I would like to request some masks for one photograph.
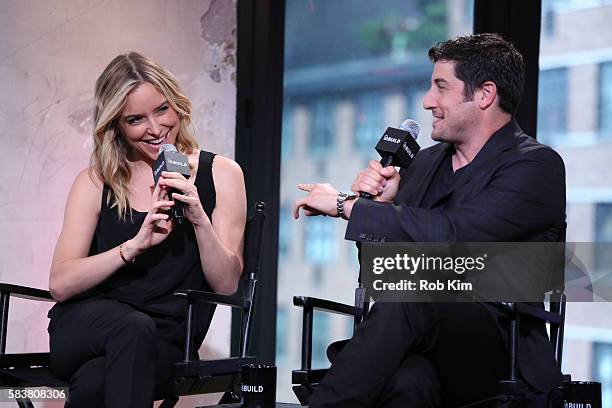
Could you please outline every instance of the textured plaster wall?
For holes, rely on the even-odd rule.
[[[92,107],[94,82],[107,63],[118,54],[133,50],[151,57],[176,75],[185,93],[192,99],[197,138],[204,148],[233,158],[235,125],[236,5],[233,0],[28,0],[0,1],[0,214],[0,281],[46,288],[52,252],[62,224],[64,203],[75,175],[87,166],[91,148]],[[35,351],[48,349],[45,309],[19,300],[14,303],[10,320],[8,351]],[[227,354],[228,349],[229,311],[219,310],[205,353],[209,355]]]

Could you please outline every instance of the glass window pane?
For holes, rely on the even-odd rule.
[[[282,134],[284,135],[281,146],[281,158],[282,162],[284,162],[292,157],[294,149],[293,137],[294,135],[293,127],[294,125],[294,112],[288,103],[284,108],[285,113],[282,119]]]
[[[304,221],[305,227],[305,236],[304,243],[305,259],[314,266],[324,266],[333,260],[335,252],[334,245],[336,241],[334,238],[333,220],[325,218],[319,218],[315,217]]]
[[[420,146],[430,145],[431,114],[421,107],[422,98],[429,85],[432,67],[426,51],[437,42],[472,30],[473,0],[286,0],[284,96],[281,179],[281,208],[291,208],[291,203],[305,194],[297,189],[297,183],[329,182],[340,190],[348,190],[354,177],[371,159],[380,159],[374,148],[387,126],[397,126],[409,116],[421,124]],[[315,296],[352,304],[357,278],[358,266],[354,244],[344,240],[345,222],[337,219],[300,217],[298,221],[293,220],[289,211],[281,211],[281,218],[278,295],[279,309],[287,310],[287,327],[302,328],[301,311],[291,305],[294,295]],[[345,337],[352,329],[351,321],[334,317],[316,317],[313,340],[318,351],[313,350],[316,365],[328,366],[324,353],[328,343]],[[287,357],[278,363],[280,373],[287,373],[300,366],[300,332],[289,333],[283,351]],[[297,401],[291,392],[290,375],[279,375],[277,392],[279,401]]]
[[[289,255],[291,248],[291,239],[293,228],[291,213],[291,208],[287,205],[283,205],[280,207],[279,216],[279,257],[285,257]]]
[[[372,146],[376,145],[379,138],[378,134],[384,126],[383,97],[381,93],[377,92],[371,92],[358,95],[355,99],[355,147],[360,151],[370,156],[372,152]]]
[[[538,137],[542,143],[550,144],[554,139],[559,140],[566,137],[567,101],[567,68],[557,68],[559,69],[542,70],[540,73],[539,83],[538,116]]]
[[[596,232],[595,234],[597,242],[603,242],[612,243],[612,203],[600,203],[596,205],[595,218]],[[600,250],[596,252],[594,268],[598,271],[603,272],[608,271],[609,274],[612,265],[612,252],[605,250]],[[610,384],[612,388],[612,381]]]
[[[600,134],[602,138],[608,139],[612,139],[612,62],[605,62],[600,65],[600,99],[599,114]]]
[[[287,356],[288,354],[287,345],[290,334],[288,330],[288,314],[286,308],[280,306],[277,310],[277,321],[276,344],[276,359],[277,363],[282,365],[286,363]]]
[[[612,238],[612,175],[612,51],[612,1],[606,0],[585,1],[577,0],[545,0],[542,4],[542,28],[541,32],[538,122],[538,138],[554,147],[562,156],[566,166],[568,242],[609,242]],[[567,305],[566,331],[563,364],[565,373],[572,374],[572,380],[584,381],[593,380],[602,381],[604,406],[612,405],[612,304],[603,302],[593,303],[573,303]],[[590,259],[581,260],[589,271],[609,267],[611,260],[603,253],[597,253]]]
[[[333,153],[334,139],[332,135],[333,115],[334,104],[327,98],[318,98],[310,105],[311,119],[311,124],[309,144],[309,152],[311,156],[315,156],[328,155]]]
[[[312,368],[324,368],[330,365],[329,364],[326,353],[327,347],[329,345],[330,333],[330,315],[325,313],[315,313],[313,320],[313,355]]]
[[[612,344],[604,343],[595,343],[593,346],[593,357],[592,359],[594,376],[602,382],[602,407],[612,406]]]

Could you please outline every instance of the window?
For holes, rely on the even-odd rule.
[[[544,36],[551,37],[555,35],[555,20],[557,16],[555,1],[553,0],[542,0],[542,32]]]
[[[334,145],[334,140],[332,127],[334,123],[333,114],[334,105],[326,98],[322,98],[315,101],[311,106],[311,123],[309,145],[309,152],[314,156],[324,156],[331,153]]]
[[[601,139],[612,139],[612,62],[607,62],[600,65],[600,77],[599,84],[600,88],[599,90],[600,94],[599,109],[599,131]]]
[[[596,242],[612,242],[612,203],[601,203],[596,205],[596,220],[595,224],[596,228]]]
[[[293,155],[294,143],[294,119],[293,121],[294,110],[289,106],[288,102],[284,107],[285,113],[282,119],[282,136],[283,134],[281,145],[281,160],[284,162],[291,159]]]
[[[329,362],[326,355],[326,351],[330,341],[329,332],[330,328],[329,321],[330,317],[329,314],[323,313],[314,313],[313,320],[313,334],[312,351],[313,349],[312,358],[312,364],[313,368],[323,368],[329,366]]]
[[[612,243],[612,203],[600,203],[596,205],[595,218],[595,232],[596,242],[603,243]],[[608,250],[609,246],[596,245],[595,267],[598,272],[612,272],[612,253]]]
[[[374,148],[386,126],[398,126],[407,116],[421,122],[422,131],[419,143],[423,146],[430,132],[431,115],[420,107],[422,91],[428,89],[432,66],[426,51],[438,41],[472,30],[473,0],[286,0],[283,100],[283,161],[281,165],[281,203],[290,203],[305,194],[296,190],[296,182],[328,182],[341,190],[348,189],[355,175],[366,166],[368,161],[380,159]],[[354,243],[343,240],[346,222],[334,219],[301,217],[297,222],[282,215],[288,223],[293,223],[293,231],[302,230],[302,239],[296,239],[281,224],[278,305],[286,308],[291,327],[301,327],[301,315],[291,304],[292,297],[298,295],[322,297],[345,303],[352,303],[358,261]],[[353,324],[340,319],[320,320],[315,313],[314,342],[321,345],[319,351],[312,350],[317,364],[328,366],[324,351],[332,333],[343,334]],[[286,371],[299,366],[300,335],[290,332],[288,351]],[[278,376],[277,396],[280,401],[296,401],[291,391],[290,376]],[[300,154],[296,160],[290,149]],[[301,271],[296,279],[296,269]]]
[[[277,310],[277,320],[276,343],[276,355],[277,363],[281,365],[285,364],[287,356],[287,341],[289,337],[288,326],[287,310],[283,307],[279,307]]]
[[[559,68],[555,69],[540,71],[538,97],[538,139],[543,143],[553,145],[557,144],[559,140],[564,138],[567,128],[566,120],[567,116],[567,68]]]
[[[284,258],[289,255],[290,249],[291,239],[293,228],[293,218],[291,212],[290,204],[282,204],[280,208],[279,215],[279,240],[278,244],[279,248],[279,257]]]
[[[385,127],[383,115],[383,99],[380,93],[376,92],[361,94],[356,98],[355,121],[355,136],[356,148],[367,155],[371,157],[374,148],[378,142]]]
[[[325,267],[331,262],[334,256],[335,237],[332,222],[335,220],[321,217],[313,217],[305,220],[305,259],[314,266],[320,266]]]
[[[602,383],[602,407],[608,407],[612,406],[612,344],[606,343],[593,343],[593,350],[592,364],[593,370],[593,378]]]
[[[612,206],[608,199],[612,194],[612,178],[608,177],[611,172],[612,143],[604,143],[603,138],[610,136],[612,73],[610,51],[612,47],[612,36],[600,34],[608,31],[612,13],[612,5],[609,0],[548,0],[542,3],[543,16],[540,44],[540,66],[548,68],[540,71],[538,118],[538,139],[553,146],[562,157],[566,165],[568,242],[603,242],[612,240]],[[601,381],[604,394],[603,406],[612,406],[612,344],[604,344],[597,333],[601,331],[607,332],[612,325],[612,304],[608,302],[573,302],[566,305],[571,312],[567,314],[566,333],[581,333],[579,340],[566,335],[563,364],[574,371],[576,381]],[[587,272],[609,266],[611,261],[600,251],[583,260]],[[577,347],[576,340],[584,346]],[[592,245],[599,250],[601,245]]]

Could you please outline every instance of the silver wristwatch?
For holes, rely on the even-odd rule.
[[[339,192],[336,202],[337,206],[337,212],[339,217],[344,217],[344,210],[345,202],[348,200],[352,200],[357,198],[357,194],[351,191],[347,192]]]

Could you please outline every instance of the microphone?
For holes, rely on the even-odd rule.
[[[405,119],[398,128],[388,127],[374,149],[382,156],[380,162],[383,167],[396,166],[406,168],[410,165],[420,148],[416,140],[420,131],[420,127],[418,123],[410,119]],[[372,195],[366,192],[361,192],[361,197],[371,199]]]
[[[177,172],[188,178],[190,175],[188,160],[186,156],[177,151],[176,147],[171,144],[162,144],[158,157],[153,164],[153,174],[155,183],[156,185],[163,171],[173,172]],[[170,208],[170,218],[173,219],[176,224],[180,225],[184,224],[185,220],[183,203],[179,201],[175,201],[175,205]],[[170,200],[173,193],[181,193],[173,188],[168,192]]]

